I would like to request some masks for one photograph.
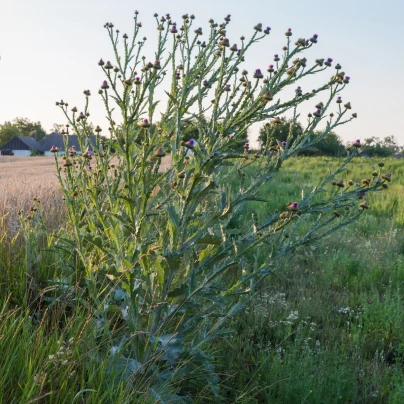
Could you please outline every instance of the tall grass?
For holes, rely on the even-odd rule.
[[[385,163],[394,178],[388,191],[372,195],[369,199],[370,208],[361,221],[320,242],[309,248],[300,250],[268,279],[245,310],[235,318],[229,328],[235,331],[211,343],[210,354],[216,358],[216,369],[221,379],[221,394],[217,402],[262,403],[347,403],[401,403],[404,399],[403,353],[404,251],[404,207],[400,202],[404,185],[402,160],[390,160]],[[107,352],[101,357],[94,344],[106,344],[119,329],[97,329],[97,318],[80,297],[80,287],[71,292],[69,303],[56,298],[53,289],[64,270],[64,263],[52,252],[43,249],[35,271],[37,298],[34,305],[27,300],[32,273],[27,272],[23,239],[19,238],[18,227],[3,219],[0,236],[0,282],[2,293],[0,302],[0,403],[69,403],[73,402],[108,403],[156,402],[156,394],[146,395],[151,379],[129,384],[122,382],[118,376],[132,365],[123,356]],[[261,190],[262,195],[270,196],[268,204],[251,203],[243,212],[237,226],[248,225],[252,213],[262,216],[273,209],[282,209],[285,200],[296,200],[326,175],[331,166],[338,164],[337,160],[322,158],[297,158],[289,161],[270,183]],[[55,187],[36,193],[28,187],[8,186],[2,194],[1,212],[17,219],[16,210],[30,207],[32,196],[40,196],[50,233],[63,224],[64,213],[59,204],[53,205]],[[361,180],[362,174],[377,165],[378,160],[357,159],[343,175],[344,179]],[[168,389],[161,393],[161,402],[170,402],[170,393]],[[191,402],[210,402],[202,395],[192,398]]]

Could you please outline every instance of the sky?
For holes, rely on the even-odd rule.
[[[315,33],[319,35],[319,42],[308,54],[309,60],[330,57],[342,65],[343,69],[351,78],[351,82],[343,94],[344,101],[350,101],[359,118],[337,130],[344,141],[373,137],[395,136],[399,144],[404,145],[404,46],[402,31],[402,19],[404,15],[404,0],[324,0],[320,2],[301,0],[276,1],[210,0],[197,1],[169,0],[0,0],[0,124],[20,116],[41,122],[46,131],[50,131],[54,123],[66,123],[61,111],[55,106],[55,101],[62,99],[79,108],[84,105],[83,89],[91,89],[91,119],[95,125],[105,123],[103,107],[97,92],[104,77],[97,63],[100,58],[112,61],[111,45],[103,24],[110,22],[123,33],[132,31],[134,10],[139,10],[139,20],[143,25],[143,34],[152,44],[157,32],[153,15],[170,13],[173,19],[180,24],[183,13],[196,14],[195,24],[208,32],[209,17],[220,22],[229,13],[232,20],[227,33],[231,43],[238,42],[241,35],[249,36],[258,22],[272,28],[271,34],[247,54],[246,63],[247,71],[259,68],[265,70],[272,61],[274,53],[280,53],[285,41],[284,31],[292,27],[295,39],[300,37],[309,38]],[[154,49],[152,45],[146,48],[146,60],[153,60]],[[316,80],[303,84],[303,89],[309,91],[315,86]],[[257,134],[256,126],[251,133],[253,139]],[[328,72],[324,80],[331,76]]]

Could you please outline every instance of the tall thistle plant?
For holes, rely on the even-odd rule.
[[[331,59],[307,60],[304,53],[317,43],[318,37],[292,39],[292,30],[286,30],[286,44],[266,71],[258,69],[251,74],[242,67],[249,49],[268,39],[271,29],[256,25],[249,40],[243,37],[234,45],[226,36],[230,15],[220,23],[210,20],[207,29],[196,27],[193,15],[184,15],[178,26],[170,15],[155,16],[158,39],[154,59],[149,62],[144,56],[146,38],[141,39],[141,23],[136,12],[134,32],[131,36],[120,34],[111,23],[104,24],[114,52],[114,60],[97,63],[105,76],[99,90],[109,123],[108,130],[96,126],[96,140],[92,141],[88,125],[90,92],[86,89],[83,113],[62,101],[57,103],[68,120],[67,130],[77,134],[83,155],[70,148],[61,161],[54,147],[58,176],[68,211],[68,229],[58,245],[70,249],[74,258],[72,278],[80,282],[94,313],[100,335],[109,334],[113,354],[128,363],[125,374],[132,381],[149,383],[149,394],[160,395],[162,386],[172,385],[177,389],[166,399],[171,402],[208,386],[213,394],[218,394],[218,383],[211,361],[204,348],[225,332],[224,323],[242,309],[259,285],[295,251],[326,236],[359,218],[368,205],[362,196],[387,186],[391,175],[378,172],[360,182],[345,182],[338,177],[360,150],[360,140],[348,147],[346,159],[337,170],[297,202],[285,201],[285,208],[279,212],[270,212],[262,223],[253,217],[249,226],[233,227],[245,205],[252,201],[265,205],[272,196],[259,194],[263,185],[270,181],[284,161],[319,141],[331,131],[355,118],[349,102],[343,102],[340,95],[351,80]],[[306,102],[313,107],[301,135],[294,139],[292,129],[286,142],[279,143],[269,135],[267,144],[257,153],[251,153],[244,136],[252,124],[266,120],[278,123],[281,115],[289,112],[297,123],[299,109]],[[324,84],[309,93],[297,85],[305,77],[325,73]],[[281,101],[279,94],[287,87],[293,87],[292,97]],[[316,104],[313,97],[320,97],[323,101]],[[320,128],[322,136],[313,136]]]

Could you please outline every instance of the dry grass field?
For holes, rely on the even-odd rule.
[[[6,226],[9,234],[12,236],[18,231],[19,225],[18,210],[28,210],[32,204],[34,196],[40,200],[43,207],[44,219],[47,225],[53,228],[61,223],[61,218],[63,215],[63,201],[56,175],[54,159],[51,157],[22,157],[0,156],[0,227]],[[168,167],[170,160],[168,156],[162,162],[163,169]]]
[[[20,157],[0,156],[0,214],[1,224],[7,227],[9,234],[15,235],[19,227],[18,210],[28,210],[32,203],[34,197],[38,198],[43,206],[46,213],[45,219],[47,223],[61,223],[57,219],[60,214],[63,205],[55,172],[54,159],[49,157]]]

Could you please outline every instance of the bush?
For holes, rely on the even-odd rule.
[[[257,24],[250,39],[242,39],[241,46],[231,45],[225,35],[230,15],[220,25],[211,20],[207,41],[201,41],[202,28],[194,29],[194,16],[183,15],[183,28],[179,29],[168,15],[157,20],[158,40],[155,62],[146,62],[142,54],[146,39],[140,40],[141,24],[136,13],[134,35],[121,38],[111,22],[105,26],[113,46],[115,62],[98,62],[106,77],[99,90],[108,116],[110,137],[101,140],[101,128],[97,127],[98,140],[93,153],[88,150],[79,156],[70,148],[61,162],[55,157],[58,175],[68,212],[68,226],[60,235],[56,246],[72,270],[63,274],[62,289],[74,284],[78,299],[85,301],[91,311],[100,355],[108,351],[120,361],[119,377],[126,378],[134,391],[151,401],[186,402],[199,396],[219,398],[219,379],[214,370],[214,360],[205,349],[209,343],[213,346],[221,336],[233,331],[224,327],[228,320],[243,309],[253,293],[274,270],[284,264],[287,257],[359,218],[368,206],[362,195],[379,189],[391,178],[382,179],[381,172],[360,184],[347,184],[337,177],[358,153],[359,143],[350,148],[346,158],[336,170],[298,202],[285,202],[282,211],[272,211],[261,221],[253,214],[248,226],[237,227],[237,215],[252,201],[265,205],[269,201],[258,193],[288,158],[314,146],[338,126],[350,122],[356,115],[349,116],[351,107],[348,102],[331,115],[326,113],[350,81],[338,68],[331,79],[311,93],[305,93],[297,86],[294,97],[284,102],[276,101],[278,93],[309,75],[320,74],[331,66],[331,60],[318,59],[310,66],[303,54],[317,42],[316,34],[308,40],[300,38],[293,44],[290,30],[286,32],[287,42],[282,60],[277,56],[265,76],[259,68],[251,75],[241,67],[247,51],[269,35],[270,29]],[[276,127],[281,121],[280,115],[290,110],[296,112],[301,104],[312,100],[316,94],[324,97],[301,134],[290,133],[283,143],[269,135],[262,151],[252,156],[244,134],[253,123],[270,119]],[[57,103],[68,120],[68,127],[78,133],[81,151],[89,145],[88,119],[90,92],[85,90],[86,103],[82,113],[61,101]],[[156,94],[159,87],[166,88],[167,103],[158,121],[155,117],[160,100]],[[198,123],[198,140],[185,138],[184,130],[189,122]],[[122,122],[116,124],[115,109],[120,111]],[[162,160],[169,152],[168,167],[163,167]],[[33,234],[30,229],[31,217],[26,226],[26,234]],[[325,128],[314,136],[321,124]]]

